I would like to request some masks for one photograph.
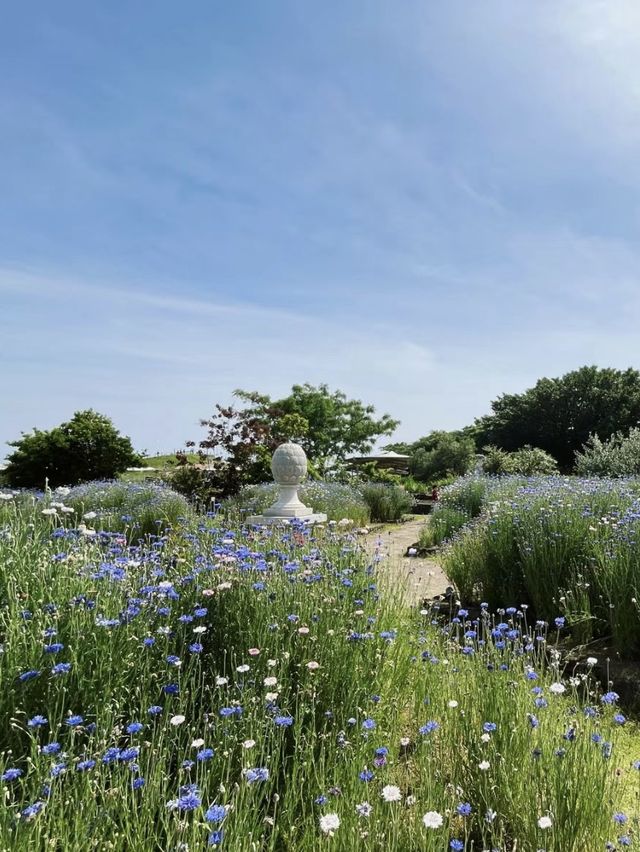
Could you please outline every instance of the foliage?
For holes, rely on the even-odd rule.
[[[542,475],[549,475],[557,472],[558,466],[554,458],[542,449],[527,446],[513,452],[507,452],[497,447],[491,445],[484,448],[484,457],[482,461],[482,469],[484,473],[493,475],[512,474],[517,474],[525,476]]]
[[[317,512],[326,514],[329,521],[339,521],[347,519],[357,526],[365,526],[370,520],[370,510],[363,497],[359,486],[332,482],[305,482],[300,486],[299,495],[303,503],[310,506]],[[259,485],[247,486],[236,495],[225,500],[222,505],[225,516],[240,519],[252,514],[260,514],[276,501],[278,489],[273,482]]]
[[[197,445],[203,455],[214,452],[221,458],[216,485],[218,492],[225,496],[237,493],[244,485],[270,480],[270,456],[279,443],[289,440],[299,442],[306,451],[311,468],[318,477],[333,463],[341,463],[351,453],[368,451],[377,437],[390,434],[399,423],[386,414],[378,419],[374,418],[375,408],[358,400],[349,400],[342,391],[330,391],[326,384],[315,387],[307,383],[293,386],[289,396],[274,401],[267,395],[237,389],[233,395],[247,405],[243,408],[215,406],[217,412],[211,419],[200,422],[208,431],[207,437]],[[187,446],[196,447],[195,442],[188,442]]]
[[[576,453],[575,469],[578,474],[584,476],[623,476],[640,475],[640,429],[634,427],[626,435],[621,432],[614,433],[608,441],[602,441],[598,436],[591,436],[580,452]]]
[[[14,506],[12,497],[0,511],[0,627],[2,636],[0,710],[0,848],[130,852],[213,848],[307,852],[333,847],[348,852],[441,852],[452,849],[511,849],[571,852],[604,848],[614,832],[623,781],[633,771],[620,763],[621,718],[612,691],[603,695],[594,677],[563,679],[563,663],[548,653],[557,633],[539,625],[533,628],[516,606],[493,617],[485,607],[474,622],[462,609],[446,624],[431,610],[410,612],[379,583],[375,565],[346,538],[329,530],[243,531],[208,521],[173,531],[140,547],[127,548],[119,535],[83,536],[78,529],[61,531],[54,516],[42,516],[38,504]]]
[[[521,394],[504,394],[491,403],[492,414],[477,421],[479,443],[496,445],[508,451],[519,449],[527,445],[543,449],[554,457],[562,470],[569,471],[573,465],[575,453],[595,434],[604,441],[617,431],[637,426],[640,421],[640,373],[632,368],[622,371],[610,368],[600,369],[594,366],[586,366],[555,379],[544,378],[539,380],[534,387]]]
[[[409,469],[412,476],[419,481],[433,485],[437,481],[447,477],[465,475],[472,466],[475,458],[476,446],[473,437],[463,431],[446,432],[442,431],[433,431],[428,435],[411,444],[392,444],[388,448],[398,452],[402,452],[410,455]]]
[[[37,429],[8,444],[16,449],[9,455],[4,477],[10,486],[24,488],[43,488],[47,479],[50,486],[71,485],[91,480],[112,478],[130,466],[140,465],[143,461],[134,451],[129,438],[120,435],[109,418],[90,409],[76,412],[70,421],[47,431]]]
[[[398,485],[379,483],[368,483],[362,487],[361,494],[370,511],[370,515],[373,522],[388,523],[400,520],[404,514],[410,512],[413,504],[413,498],[405,489]]]
[[[615,646],[622,655],[632,655],[640,649],[640,556],[636,541],[640,540],[640,501],[636,485],[625,481],[542,477],[525,480],[507,477],[488,482],[483,499],[484,508],[474,524],[464,528],[444,552],[444,568],[465,601],[487,601],[490,606],[503,607],[513,600],[531,605],[536,618],[550,620],[560,609],[581,640],[611,635]]]

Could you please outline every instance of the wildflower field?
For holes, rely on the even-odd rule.
[[[557,646],[564,629],[562,618],[536,621],[518,599],[494,613],[483,605],[474,619],[464,610],[410,609],[379,579],[377,560],[337,527],[230,528],[216,516],[159,517],[158,531],[134,542],[130,533],[138,506],[121,529],[101,529],[100,514],[83,495],[82,505],[6,494],[0,503],[0,844],[2,850],[247,850],[428,850],[500,850],[504,852],[575,852],[622,849],[634,843],[638,828],[634,794],[640,775],[624,715],[613,688],[600,689],[587,666],[566,672]]]

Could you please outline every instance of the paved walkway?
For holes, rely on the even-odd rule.
[[[408,604],[418,604],[424,599],[443,594],[450,583],[436,559],[406,556],[407,549],[417,542],[423,527],[429,521],[422,517],[401,524],[385,527],[380,531],[373,531],[366,536],[366,546],[370,553],[378,553],[384,557],[381,563],[393,583],[399,582],[404,586],[405,599]]]

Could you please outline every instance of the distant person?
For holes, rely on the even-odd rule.
[[[438,487],[434,486],[431,493],[431,500],[435,502],[438,501],[439,497],[438,492]]]

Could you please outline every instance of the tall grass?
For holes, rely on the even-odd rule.
[[[613,695],[602,696],[591,678],[566,679],[554,654],[548,654],[546,628],[531,629],[525,610],[509,609],[494,620],[485,607],[473,622],[462,609],[447,625],[432,610],[409,611],[377,584],[375,567],[353,538],[318,529],[243,531],[203,519],[130,547],[119,532],[89,538],[76,529],[63,529],[37,505],[14,506],[6,500],[0,523],[0,787],[0,849],[118,850],[135,852],[220,847],[232,850],[391,850],[508,849],[574,852],[600,848],[623,832],[612,821],[619,795],[616,753],[619,724]]]
[[[507,477],[502,490],[496,490],[475,523],[454,539],[444,554],[444,567],[465,600],[484,600],[496,608],[514,600],[531,605],[540,619],[551,619],[561,610],[583,640],[610,635],[621,652],[628,655],[640,649],[640,620],[636,603],[640,589],[640,562],[637,545],[640,520],[640,502],[635,494],[635,485],[621,480],[585,480],[555,477],[532,479],[518,485]]]

